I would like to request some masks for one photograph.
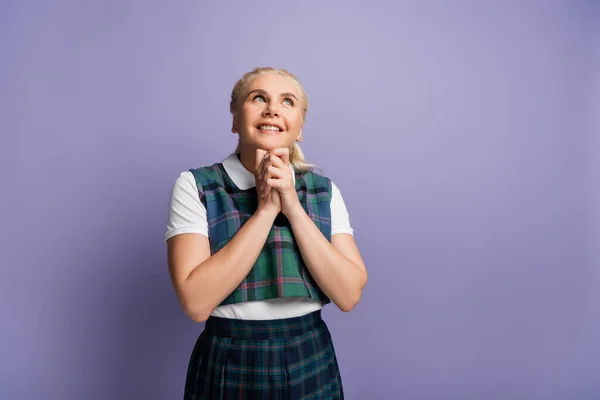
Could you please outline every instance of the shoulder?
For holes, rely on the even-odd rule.
[[[327,187],[327,189],[330,194],[332,202],[342,201],[343,203],[342,195],[339,188],[333,180],[329,177],[322,173],[314,171],[307,171],[305,174],[310,177],[308,178],[317,184],[322,186]]]
[[[175,180],[173,187],[173,192],[180,191],[184,191],[188,192],[191,190],[196,190],[196,182],[194,176],[191,171],[188,170],[180,173]]]
[[[194,178],[196,184],[200,184],[207,181],[214,180],[222,179],[223,171],[223,167],[222,163],[215,163],[211,165],[198,167],[189,169],[188,173]]]
[[[314,171],[308,171],[300,172],[300,175],[305,181],[313,183],[315,186],[319,186],[326,187],[333,197],[341,197],[341,194],[339,188],[331,178],[321,173]]]
[[[186,171],[180,173],[175,182],[171,192],[165,240],[177,235],[184,233],[199,233],[208,236],[208,231],[206,216],[206,210],[202,200],[204,196],[196,184],[194,177],[190,171]]]
[[[309,185],[315,187],[322,187],[327,188],[327,190],[331,192],[332,186],[333,184],[330,178],[321,173],[317,172],[313,170],[308,170],[304,171],[299,171],[297,175]]]
[[[219,162],[211,165],[192,168],[186,171],[180,172],[175,181],[172,188],[172,197],[184,194],[193,194],[197,196],[199,191],[203,192],[205,186],[210,182],[215,180],[215,177],[219,175]]]

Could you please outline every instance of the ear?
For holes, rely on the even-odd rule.
[[[235,134],[235,133],[239,133],[238,132],[236,125],[236,119],[234,116],[233,118],[231,132]]]
[[[303,133],[301,132],[303,132],[301,129],[296,139],[297,142],[301,142],[303,137]]]

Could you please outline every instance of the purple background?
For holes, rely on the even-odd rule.
[[[202,327],[188,319],[179,307],[168,276],[163,238],[171,185],[182,170],[219,161],[235,149],[227,100],[234,82],[249,68],[267,65],[286,67],[300,78],[311,100],[303,145],[309,161],[319,164],[342,190],[371,277],[361,303],[348,315],[329,307],[324,314],[333,332],[348,399],[600,399],[600,161],[600,6],[594,1],[368,2],[305,1],[301,2],[87,1],[3,1],[0,5],[0,118],[2,174],[0,399],[175,399],[181,396],[189,354]]]

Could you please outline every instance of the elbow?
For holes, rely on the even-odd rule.
[[[195,322],[200,323],[204,323],[210,316],[210,312],[195,310],[187,309],[186,307],[185,312],[188,317]]]
[[[366,275],[360,283],[359,287],[355,289],[354,293],[338,305],[338,306],[342,312],[351,312],[360,301],[362,297],[362,293],[367,280]]]
[[[190,296],[186,289],[188,289],[182,284],[177,292],[177,294],[181,307],[186,315],[195,322],[200,323],[204,323],[210,316],[212,312],[213,308],[210,308],[208,304],[200,298]]]
[[[338,305],[339,309],[344,312],[348,312],[352,311],[359,302],[362,296],[362,290],[361,288],[356,294],[342,302],[341,301]]]
[[[192,260],[184,260],[179,262],[184,265],[175,266],[174,261],[170,259],[169,269],[176,296],[179,302],[181,309],[188,318],[197,323],[203,323],[207,321],[216,307],[211,300],[213,293],[205,293],[204,286],[199,289],[197,281],[201,278],[196,278],[192,279],[193,272],[198,270],[201,265],[203,265],[203,261],[192,268],[189,264]]]
[[[349,301],[342,303],[338,304],[338,306],[341,311],[346,313],[352,311],[358,303],[360,301],[356,300],[358,301]]]
[[[209,310],[205,307],[200,307],[197,305],[190,304],[185,301],[182,305],[185,313],[189,318],[195,322],[200,323],[204,323],[210,316],[212,310]]]
[[[197,323],[202,323],[206,322],[210,315],[211,314],[201,313],[187,313],[190,319]]]
[[[352,311],[357,303],[353,304],[345,305],[340,305],[339,307],[341,311],[346,313]]]

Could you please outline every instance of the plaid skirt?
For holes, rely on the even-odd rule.
[[[341,378],[337,360],[329,331],[321,316],[320,310],[304,316],[286,319],[253,321],[211,317],[207,320],[204,330],[198,339],[191,355],[186,378],[184,400],[277,399],[295,400],[322,399],[340,400],[344,398]]]

